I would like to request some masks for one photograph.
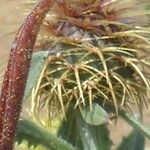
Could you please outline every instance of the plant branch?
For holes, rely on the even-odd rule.
[[[38,126],[34,123],[28,120],[24,119],[19,121],[18,126],[16,140],[19,144],[24,140],[27,140],[29,146],[36,146],[41,144],[42,145],[49,149],[58,150],[76,150],[73,146],[62,139],[53,135],[48,132],[50,131],[45,130],[39,126]]]
[[[3,150],[11,150],[13,146],[13,143],[16,130],[17,124],[21,109],[22,101],[24,94],[28,72],[29,70],[32,51],[38,31],[43,19],[48,11],[52,4],[52,0],[41,0],[41,1],[27,18],[21,27],[17,35],[10,51],[10,54],[7,68],[5,74],[1,92],[0,99],[0,149]]]

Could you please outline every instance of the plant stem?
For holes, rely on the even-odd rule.
[[[1,92],[0,99],[0,150],[12,150],[17,124],[21,109],[22,101],[24,94],[28,72],[29,70],[32,51],[38,31],[43,19],[48,11],[52,4],[52,0],[41,0],[41,1],[27,18],[21,27],[17,35],[10,51],[10,54],[7,68],[5,74]]]
[[[28,120],[24,119],[25,120],[20,120],[18,124],[17,134],[16,139],[18,143],[20,143],[24,140],[27,140],[29,145],[36,146],[41,144],[42,145],[49,149],[56,150],[77,150],[73,146],[64,140],[56,136],[49,133],[50,132],[44,129],[32,122]]]

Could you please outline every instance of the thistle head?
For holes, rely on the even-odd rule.
[[[136,104],[141,111],[143,105],[148,106],[150,88],[149,81],[149,75],[146,68],[150,65],[147,58],[149,54],[150,43],[149,39],[150,33],[148,26],[149,23],[148,16],[150,12],[145,8],[146,4],[132,0],[87,0],[89,1],[81,0],[56,0],[53,6],[42,25],[37,42],[36,49],[49,51],[49,56],[47,59],[37,85],[33,90],[33,109],[36,113],[47,106],[50,118],[58,111],[63,111],[64,115],[67,108],[73,104],[75,108],[87,105],[91,108],[93,102],[95,101],[103,105],[113,105],[117,113],[119,109],[124,109],[129,111],[132,104]]]

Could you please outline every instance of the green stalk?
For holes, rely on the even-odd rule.
[[[18,126],[17,134],[16,139],[16,141],[20,143],[21,142],[24,140],[26,140],[30,143],[35,146],[40,144],[46,147],[51,150],[76,150],[72,145],[61,139],[51,134],[47,131],[30,121],[25,119],[26,120],[20,120]]]

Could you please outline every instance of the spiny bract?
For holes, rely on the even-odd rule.
[[[118,114],[118,109],[124,109],[129,110],[132,104],[137,104],[140,110],[143,105],[148,105],[150,88],[149,81],[149,76],[147,69],[150,64],[147,59],[149,54],[150,42],[150,33],[148,16],[150,12],[146,9],[147,3],[130,0],[73,0],[57,0],[44,21],[39,34],[37,44],[35,48],[39,50],[46,50],[50,53],[42,72],[37,85],[32,92],[34,108],[35,112],[39,112],[43,107],[48,107],[49,117],[51,117],[57,112],[56,110],[60,111],[60,107],[64,114],[70,104],[74,104],[75,107],[87,105],[91,106],[93,101],[99,101],[104,106],[108,104],[113,104],[116,111]]]

